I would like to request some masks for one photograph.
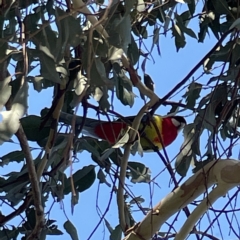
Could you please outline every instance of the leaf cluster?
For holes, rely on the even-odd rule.
[[[55,110],[55,103],[64,95],[63,105],[61,111],[71,113],[78,104],[80,96],[88,87],[81,103],[85,112],[83,115],[87,116],[86,109],[91,108],[108,117],[107,113],[111,112],[119,117],[118,113],[113,111],[113,99],[117,98],[123,105],[133,107],[137,95],[133,90],[134,85],[127,71],[120,61],[122,54],[125,54],[133,66],[143,71],[145,85],[154,91],[152,80],[146,72],[146,62],[153,59],[152,54],[155,49],[161,54],[160,38],[171,32],[177,51],[187,46],[188,36],[203,43],[207,34],[213,33],[217,40],[226,32],[238,16],[236,1],[219,0],[207,0],[202,7],[202,12],[196,14],[196,4],[194,0],[182,1],[166,1],[162,4],[158,1],[129,0],[121,1],[113,1],[103,25],[110,38],[106,39],[97,31],[92,29],[87,15],[71,11],[66,5],[56,1],[19,0],[17,6],[6,0],[1,7],[0,22],[0,106],[9,109],[16,96],[26,105],[19,92],[23,78],[36,92],[32,93],[37,102],[37,92],[51,90],[54,100],[50,112]],[[192,161],[198,170],[203,165],[196,161],[207,156],[207,163],[211,157],[217,158],[223,154],[219,152],[219,137],[222,141],[229,139],[231,143],[227,153],[230,157],[232,147],[239,137],[237,129],[240,125],[239,116],[239,34],[237,30],[206,58],[203,65],[203,74],[214,74],[214,70],[221,63],[221,72],[211,77],[206,84],[195,78],[187,87],[187,91],[182,97],[183,103],[167,103],[175,110],[181,108],[195,115],[194,119],[184,130],[185,139],[176,161],[176,170],[180,175],[185,176]],[[69,144],[69,135],[60,123],[56,131],[56,138],[41,180],[41,195],[44,208],[51,195],[57,203],[63,200],[66,195],[72,194],[72,209],[78,202],[80,193],[86,191],[97,181],[113,188],[114,182],[110,183],[107,177],[110,173],[115,179],[123,155],[122,150],[118,148],[105,154],[111,146],[106,142],[86,137],[75,137],[73,146],[75,155],[87,150],[91,155],[92,163],[83,167],[70,176],[64,172],[70,163],[68,159],[71,148]],[[20,169],[1,176],[0,183],[1,201],[8,204],[14,209],[10,215],[1,214],[1,238],[16,239],[19,233],[26,235],[32,230],[36,222],[33,203],[30,197],[32,193],[27,165],[25,163],[26,154],[22,149],[1,156],[0,167],[13,163],[22,164]],[[53,127],[52,118],[45,118],[47,112],[44,108],[39,116],[31,115],[22,118],[20,122],[28,141],[37,143],[39,154],[33,161],[37,172],[43,158],[43,151]],[[128,162],[127,176],[132,183],[148,183],[151,177],[149,168],[140,162]],[[46,219],[45,226],[39,239],[45,239],[47,235],[58,235],[62,234],[55,224],[55,220]],[[26,218],[19,227],[13,226],[6,229],[5,224],[24,211]],[[96,1],[98,11],[93,15],[100,21],[107,8],[102,1]],[[78,239],[76,230],[69,220],[63,225],[73,239]],[[121,231],[119,225],[114,229],[106,222],[112,239],[120,239]],[[202,155],[200,148],[201,136],[207,132],[208,140],[204,147],[207,151]],[[6,136],[4,142],[9,135],[6,123],[0,129],[1,136]],[[191,23],[196,17],[200,20],[198,29],[191,28]],[[129,225],[133,225],[131,206],[127,210]],[[151,41],[149,50],[142,47],[149,38]],[[87,101],[93,97],[98,105],[93,106]],[[179,9],[180,2],[186,3],[184,12]],[[64,91],[59,87],[65,85]],[[21,38],[24,30],[25,38]],[[136,204],[129,201],[130,206]],[[145,102],[145,96],[140,95]],[[27,68],[27,74],[23,74]],[[28,104],[34,105],[34,101]]]

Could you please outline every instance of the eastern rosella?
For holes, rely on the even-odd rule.
[[[141,135],[140,142],[144,151],[152,151],[155,149],[152,147],[157,147],[160,151],[162,148],[162,142],[165,147],[171,144],[176,138],[179,132],[183,129],[186,124],[186,120],[181,116],[170,116],[164,117],[157,115],[153,115],[150,119],[146,114],[143,118],[139,128],[139,132]],[[124,132],[128,127],[133,120],[135,116],[125,118],[126,121],[119,119],[115,121],[103,121],[95,119],[86,118],[82,131],[83,134],[94,138],[101,139],[107,141],[111,144],[115,144],[120,138],[120,134]],[[61,112],[59,121],[67,124],[71,124],[73,115]],[[83,118],[77,115],[75,124],[79,126],[82,122]],[[161,135],[161,140],[158,134],[154,126],[157,126]],[[152,124],[154,120],[155,124]]]

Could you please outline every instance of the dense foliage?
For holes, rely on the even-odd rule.
[[[207,163],[223,156],[231,157],[234,146],[239,139],[239,78],[240,50],[238,26],[239,4],[238,0],[206,0],[202,2],[191,0],[149,1],[143,0],[107,1],[73,1],[73,6],[70,0],[58,1],[18,0],[20,1],[1,1],[0,28],[0,104],[2,108],[2,121],[0,125],[0,141],[3,145],[15,135],[22,149],[21,151],[13,151],[1,157],[0,167],[16,162],[23,164],[21,170],[6,173],[0,177],[0,187],[2,206],[8,205],[12,207],[12,211],[6,215],[3,210],[0,216],[0,239],[15,239],[22,234],[29,239],[45,239],[47,235],[59,235],[63,233],[55,225],[58,218],[46,219],[44,213],[48,199],[51,194],[57,201],[61,201],[65,195],[72,194],[72,209],[78,202],[78,194],[90,188],[95,181],[109,184],[107,179],[110,174],[116,183],[124,152],[121,146],[128,142],[129,138],[128,134],[112,148],[107,142],[80,135],[84,123],[76,125],[74,119],[67,123],[59,118],[60,112],[74,113],[77,108],[81,108],[82,116],[86,118],[89,109],[95,111],[98,118],[124,117],[113,107],[113,100],[117,99],[122,105],[133,107],[136,96],[132,88],[138,87],[144,105],[151,97],[145,96],[146,91],[153,90],[153,83],[146,66],[147,61],[161,54],[160,36],[172,37],[175,41],[175,47],[177,52],[187,48],[187,35],[202,44],[209,34],[216,44],[197,64],[184,79],[177,83],[175,88],[150,106],[149,113],[153,114],[160,105],[172,107],[170,113],[180,112],[195,115],[194,120],[185,127],[183,148],[172,167],[165,154],[157,153],[166,166],[176,187],[178,186],[174,172],[174,167],[180,176],[186,176],[191,162],[195,164],[194,173]],[[50,89],[53,97],[50,110],[47,106],[37,115],[26,115],[28,107],[35,104],[27,101],[29,94],[46,91]],[[128,161],[127,176],[135,183],[149,182],[151,176],[149,170],[143,163]],[[64,172],[84,149],[91,154],[93,162],[69,176]],[[167,100],[182,87],[186,87],[188,90],[182,97],[181,103]],[[10,228],[5,226],[20,213],[26,217],[21,224]],[[73,239],[77,239],[77,233],[72,223],[68,220],[63,226]],[[121,239],[122,230],[119,226],[113,230],[108,222],[107,226],[113,239]],[[194,79],[194,73],[203,66],[203,75],[208,75],[208,83],[203,82],[202,78]],[[134,216],[129,206],[126,211],[129,229],[134,225]],[[34,158],[28,142],[35,142],[39,147],[38,157]],[[204,133],[207,138],[205,152],[200,152],[200,142]],[[133,142],[132,154],[142,154],[140,145]],[[192,29],[188,26],[197,17],[200,25]],[[143,47],[146,41],[151,41],[151,47],[147,50]],[[229,145],[222,147],[222,142],[228,139]],[[139,70],[145,74],[142,80],[138,75]],[[135,198],[129,205],[142,200]],[[85,6],[86,2],[90,13],[86,12]],[[195,232],[198,240],[202,234]],[[91,99],[95,100],[98,105],[93,105]],[[29,86],[33,87],[35,91],[29,91]]]

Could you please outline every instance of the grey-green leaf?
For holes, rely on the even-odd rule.
[[[0,158],[1,159],[0,166],[2,166],[6,165],[10,162],[15,162],[19,163],[24,160],[25,156],[24,152],[22,151],[14,151],[12,152],[11,152],[1,157]]]
[[[78,236],[77,230],[74,225],[73,225],[71,221],[67,220],[64,224],[64,227],[67,232],[70,236],[72,240],[77,240],[79,239]]]
[[[41,49],[42,51],[40,55],[39,54],[41,66],[40,72],[43,77],[47,79],[56,83],[61,83],[61,80],[59,75],[56,70],[56,65],[53,57],[50,52],[46,47],[42,47]]]
[[[90,166],[86,166],[74,173],[72,177],[73,179],[75,189],[79,192],[82,192],[86,190],[91,187],[91,186],[94,182],[96,178],[95,170],[95,166],[93,165],[88,165]],[[72,185],[71,176],[70,176],[65,183],[64,194],[67,194],[71,192],[72,188],[71,189]]]
[[[130,174],[127,174],[131,176],[131,182],[136,183],[140,183],[144,182],[145,183],[149,183],[151,179],[151,173],[150,169],[143,164],[138,162],[128,162],[128,169],[130,170]]]
[[[175,164],[176,172],[182,176],[185,176],[189,168],[190,164],[193,159],[193,157],[192,144],[193,144],[195,140],[194,135],[195,137],[195,131],[194,124],[187,124],[189,125],[185,126],[183,133],[184,133],[184,141],[180,149],[180,153],[178,155]]]
[[[122,234],[122,230],[120,224],[119,226],[118,224],[112,232],[110,236],[110,240],[121,240]]]
[[[187,98],[186,99],[187,105],[189,108],[193,108],[195,105],[197,100],[200,96],[200,93],[202,89],[202,84],[196,83],[197,82],[192,82],[189,86],[187,92],[185,93],[183,97]]]

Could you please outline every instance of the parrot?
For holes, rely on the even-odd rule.
[[[176,138],[179,132],[183,129],[186,124],[185,118],[181,116],[168,116],[164,117],[156,114],[149,118],[146,113],[142,119],[141,123],[138,130],[141,135],[140,138],[140,142],[144,152],[149,152],[154,151],[155,146],[159,151],[164,147],[166,147],[172,143]],[[127,130],[130,125],[130,123],[134,120],[135,116],[128,117],[124,117],[125,121],[120,119],[113,121],[105,121],[94,119],[89,118],[85,118],[85,123],[82,130],[83,134],[94,138],[104,140],[109,142],[109,144],[114,145],[118,140],[123,130]],[[60,113],[59,122],[71,125],[73,116],[74,115],[62,112]],[[76,126],[82,125],[83,117],[77,116],[75,122]],[[161,139],[160,140],[156,130],[155,125],[157,126],[161,135]],[[152,124],[154,120],[155,124]]]

